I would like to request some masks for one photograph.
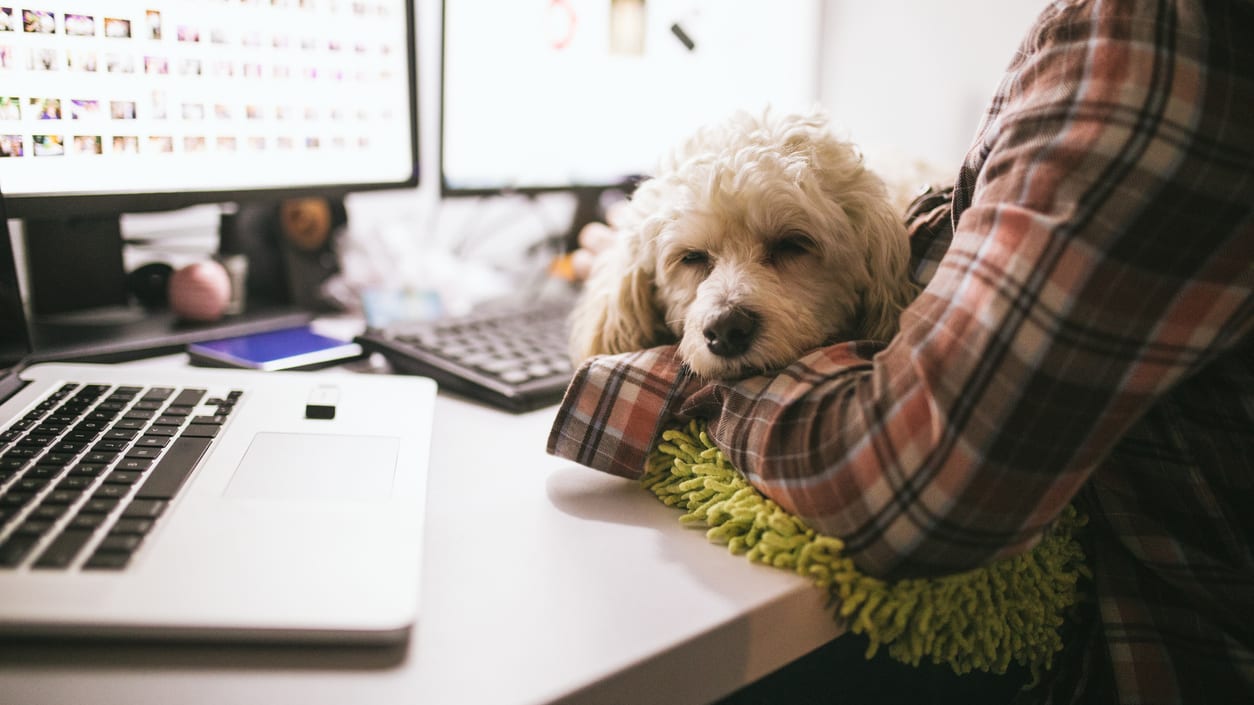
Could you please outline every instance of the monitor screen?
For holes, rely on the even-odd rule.
[[[458,0],[444,3],[441,104],[441,186],[445,194],[608,187],[627,184],[651,171],[662,153],[702,125],[725,118],[739,108],[759,112],[769,105],[778,110],[810,109],[817,100],[819,3],[758,0]]]
[[[417,183],[412,36],[412,5],[404,0],[241,0],[206,2],[155,0],[36,0],[20,3],[0,1],[0,183],[9,199],[11,217],[154,209],[199,202],[236,201],[275,193],[393,187]]]

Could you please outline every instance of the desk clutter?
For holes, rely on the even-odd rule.
[[[924,659],[951,666],[958,675],[978,670],[1004,674],[1012,661],[1029,669],[1036,683],[1063,645],[1059,630],[1081,598],[1080,580],[1091,576],[1076,534],[1086,521],[1070,506],[1033,550],[980,568],[944,577],[885,581],[861,573],[846,555],[840,539],[819,534],[753,488],[712,444],[701,421],[691,421],[687,427],[666,430],[650,458],[642,483],[667,505],[686,510],[679,520],[688,525],[707,527],[706,536],[735,554],[804,576],[830,594],[838,618],[855,634],[865,634],[870,640],[868,659],[883,645],[894,659],[917,667]]]

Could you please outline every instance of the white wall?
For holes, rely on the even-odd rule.
[[[925,160],[956,172],[986,105],[1022,37],[1048,0],[874,0],[824,0],[820,64],[820,100],[852,139],[860,144],[872,162],[881,151]]]

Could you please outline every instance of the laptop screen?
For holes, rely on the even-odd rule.
[[[4,205],[3,194],[0,194],[0,255],[0,372],[14,364],[30,353],[29,339],[18,281],[15,258],[9,232],[7,214]]]

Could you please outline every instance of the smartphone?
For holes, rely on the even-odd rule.
[[[242,368],[260,370],[288,370],[323,366],[363,356],[363,351],[357,343],[315,333],[309,326],[296,327],[189,344],[187,350],[193,363],[208,366]]]

